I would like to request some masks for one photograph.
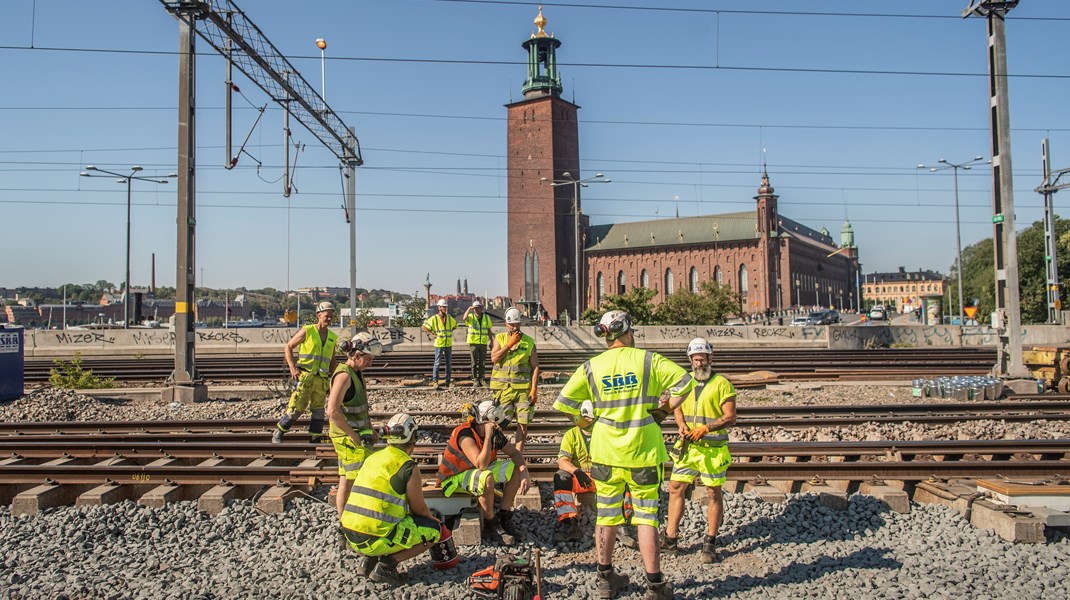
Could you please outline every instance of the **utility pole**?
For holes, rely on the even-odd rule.
[[[962,17],[981,16],[986,18],[988,40],[991,137],[995,287],[995,309],[992,320],[999,338],[997,360],[994,370],[996,376],[1017,378],[1028,376],[1023,357],[1017,246],[1013,193],[1009,107],[1009,89],[1007,77],[1005,26],[1005,15],[1018,4],[1018,0],[970,0],[970,4],[962,13]]]
[[[1034,190],[1044,196],[1044,229],[1045,239],[1046,291],[1048,310],[1048,324],[1061,324],[1061,303],[1057,256],[1057,233],[1055,229],[1053,198],[1054,193],[1062,189],[1070,188],[1070,184],[1058,184],[1058,180],[1064,175],[1070,172],[1070,168],[1058,170],[1052,173],[1049,141],[1046,137],[1042,142],[1042,168],[1044,183]]]
[[[207,400],[207,390],[195,367],[194,351],[195,341],[191,311],[195,281],[195,173],[195,81],[196,35],[200,37],[224,57],[300,123],[349,169],[363,164],[358,140],[315,90],[232,0],[159,0],[165,9],[179,21],[180,43],[178,135],[178,241],[176,275],[175,368],[165,384],[162,394],[164,401],[178,400],[184,402]]]

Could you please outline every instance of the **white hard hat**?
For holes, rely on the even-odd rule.
[[[509,308],[505,313],[505,322],[508,324],[519,324],[521,321],[521,314],[519,309],[515,308]]]
[[[687,351],[687,356],[689,357],[695,354],[712,354],[712,347],[706,339],[702,338],[695,338],[688,344]]]
[[[440,307],[448,307],[448,301],[445,299],[439,299],[437,302],[437,306]]]
[[[611,341],[630,331],[632,323],[630,315],[626,312],[622,310],[611,310],[603,315],[600,320],[599,324],[595,326],[595,334],[599,337],[604,337]]]
[[[343,340],[339,343],[338,347],[341,352],[345,354],[349,354],[353,352],[357,352],[374,356],[378,356],[382,353],[383,347],[380,341],[373,335],[367,332],[359,332],[350,339]]]
[[[318,303],[315,312],[317,313],[329,311],[336,311],[332,303],[327,301],[322,302]]]
[[[593,420],[595,418],[594,413],[594,409],[592,400],[585,400],[581,403],[580,410],[580,415],[582,418],[589,419]]]
[[[476,408],[476,422],[481,423],[492,422],[502,428],[507,427],[510,422],[501,408],[495,400],[486,400],[479,402]]]
[[[401,445],[409,443],[413,438],[418,430],[418,426],[415,420],[411,415],[404,413],[399,413],[390,418],[386,426],[387,430],[386,440],[388,444]]]
[[[484,306],[483,305],[480,301],[476,300],[471,305],[472,308],[481,308]]]

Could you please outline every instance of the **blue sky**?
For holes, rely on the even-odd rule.
[[[644,2],[592,0],[583,5],[546,4],[547,29],[563,42],[558,54],[566,98],[579,103],[583,174],[605,173],[614,183],[584,189],[583,206],[594,224],[674,216],[720,213],[752,208],[764,155],[783,215],[837,234],[846,216],[852,221],[865,272],[905,268],[948,271],[955,254],[952,175],[916,170],[915,164],[990,155],[984,19],[959,17],[968,0],[877,2],[688,1]],[[365,165],[358,170],[358,286],[415,292],[430,272],[434,292],[447,292],[463,277],[477,293],[504,294],[506,280],[505,103],[520,99],[527,55],[520,45],[532,32],[538,4],[401,0],[389,2],[296,2],[243,0],[238,4],[316,89],[320,87],[319,37],[327,39],[326,99],[360,137]],[[157,1],[6,0],[0,29],[0,64],[6,92],[0,102],[0,208],[4,216],[0,286],[122,281],[125,257],[125,185],[77,176],[87,163],[118,171],[135,164],[161,176],[176,169],[178,24]],[[198,61],[198,283],[214,288],[348,286],[348,238],[336,159],[295,122],[294,140],[308,145],[299,154],[295,195],[281,196],[282,112],[272,103],[246,148],[263,166],[244,156],[235,171],[224,171],[224,62],[202,41]],[[1070,166],[1070,76],[1064,59],[1070,20],[1070,1],[1024,0],[1006,22],[1016,211],[1020,228],[1041,218],[1040,142],[1050,138],[1055,168]],[[134,183],[132,280],[135,286],[149,283],[151,253],[157,254],[157,285],[175,285],[175,186]],[[977,167],[959,180],[963,246],[992,236],[989,169]],[[266,97],[239,73],[234,77],[249,101],[236,96],[234,138],[244,139]],[[627,10],[641,5],[692,10]]]

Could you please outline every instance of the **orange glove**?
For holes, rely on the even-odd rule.
[[[522,335],[521,331],[517,331],[510,335],[505,347],[508,349],[511,349],[517,345],[521,341]]]
[[[686,435],[689,440],[694,441],[699,440],[710,431],[706,425],[699,425],[699,426],[690,430]]]

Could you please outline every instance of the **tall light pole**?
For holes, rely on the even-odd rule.
[[[322,104],[321,111],[326,113],[325,92],[325,50],[327,46],[326,41],[320,38],[315,41],[317,47],[321,50],[321,94]]]
[[[581,179],[574,179],[569,171],[562,173],[564,179],[558,180],[550,180],[545,177],[541,178],[542,182],[550,181],[552,188],[570,184],[573,188],[573,211],[575,222],[574,273],[575,309],[574,318],[578,323],[580,316],[580,289],[584,282],[580,262],[580,215],[578,197],[578,190],[580,186],[587,187],[589,183],[610,183],[611,179],[605,179],[601,172],[592,177]]]
[[[140,166],[134,166],[130,167],[131,174],[125,175],[102,169],[92,165],[87,165],[79,175],[85,177],[117,177],[117,183],[127,185],[126,238],[126,255],[124,297],[124,329],[129,329],[130,312],[129,308],[130,286],[131,209],[131,186],[133,180],[144,181],[160,184],[167,184],[169,180],[135,175],[144,169]],[[169,173],[166,178],[177,178],[177,173]],[[98,175],[93,173],[102,173]]]
[[[982,156],[977,156],[968,161],[961,163],[952,163],[943,158],[939,159],[938,164],[933,166],[918,164],[916,169],[926,169],[933,172],[953,170],[954,180],[955,215],[956,225],[956,241],[957,261],[959,322],[960,326],[964,325],[963,315],[964,311],[962,261],[959,201],[957,177],[958,169],[971,170],[973,165],[985,162]]]

